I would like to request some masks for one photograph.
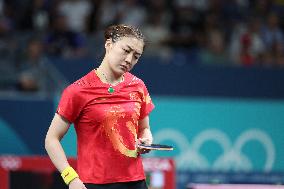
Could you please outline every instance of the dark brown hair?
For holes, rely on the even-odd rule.
[[[125,37],[134,37],[138,39],[143,41],[145,44],[145,40],[144,36],[139,29],[129,25],[125,25],[122,24],[118,25],[114,25],[110,26],[105,30],[104,34],[105,40],[111,39],[113,42],[117,42],[120,38]]]

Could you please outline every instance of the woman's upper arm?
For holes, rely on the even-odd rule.
[[[139,121],[139,127],[142,129],[149,128],[150,127],[149,122],[149,116],[146,116],[146,117],[140,120]]]
[[[58,114],[56,113],[52,121],[47,133],[46,138],[52,137],[53,139],[54,137],[56,138],[60,140],[61,140],[64,135],[65,135],[69,128],[70,124],[68,121]]]

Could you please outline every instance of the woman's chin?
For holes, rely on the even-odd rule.
[[[117,73],[122,75],[123,74],[129,71],[124,67],[120,66],[117,71]]]

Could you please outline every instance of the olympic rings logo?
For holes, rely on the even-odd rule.
[[[22,163],[21,159],[19,157],[13,156],[6,156],[2,158],[0,158],[0,167],[4,168],[2,169],[11,170],[15,170],[19,168],[20,166],[21,168]]]
[[[191,144],[188,141],[186,136],[182,133],[176,130],[172,129],[163,129],[154,135],[155,143],[162,143],[165,141],[173,141],[176,145],[175,147],[181,151],[175,158],[176,166],[179,170],[185,169],[196,170],[220,170],[224,171],[229,170],[244,171],[253,170],[253,162],[247,155],[242,152],[243,147],[249,142],[252,141],[258,142],[263,148],[266,154],[266,158],[263,167],[263,171],[270,171],[273,167],[275,160],[275,147],[270,136],[262,130],[258,129],[251,129],[244,132],[240,134],[234,143],[232,143],[229,137],[223,132],[219,130],[215,129],[211,129],[205,130],[194,137]],[[209,163],[209,161],[200,151],[201,147],[210,141],[216,143],[222,148],[223,152],[213,163]],[[152,155],[155,155],[156,152],[152,151]]]

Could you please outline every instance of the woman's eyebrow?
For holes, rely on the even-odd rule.
[[[136,50],[132,48],[128,45],[126,45],[130,50],[135,51],[135,54],[140,55],[141,55],[143,54],[136,51]]]

